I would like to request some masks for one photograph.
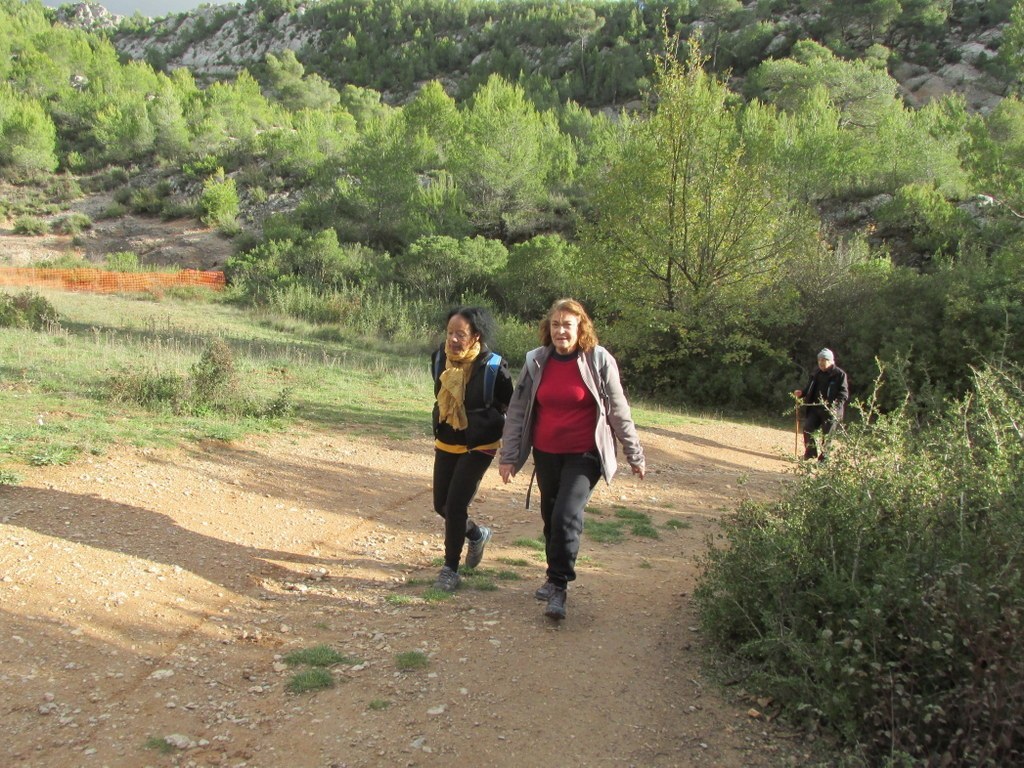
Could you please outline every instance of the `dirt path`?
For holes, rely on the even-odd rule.
[[[568,619],[559,626],[546,619],[531,593],[543,580],[543,560],[516,540],[539,536],[539,514],[523,509],[527,480],[503,488],[495,469],[487,475],[472,514],[496,529],[481,570],[493,574],[496,590],[463,588],[446,603],[422,600],[442,549],[441,522],[430,509],[430,446],[306,430],[167,452],[120,449],[72,467],[32,469],[21,486],[0,488],[0,693],[8,764],[24,766],[571,766],[776,766],[805,761],[803,740],[756,716],[757,701],[727,699],[702,675],[692,594],[698,558],[724,511],[742,497],[774,495],[785,480],[788,433],[751,427],[697,424],[677,429],[641,430],[652,471],[642,483],[621,474],[613,487],[599,486],[592,503],[597,519],[612,519],[616,505],[649,514],[660,535],[656,540],[627,534],[619,543],[599,544],[584,538],[579,579],[570,591]],[[285,689],[297,669],[284,665],[282,655],[322,643],[359,661],[334,667],[335,688],[295,695]],[[427,655],[428,667],[402,672],[395,657],[414,650]]]

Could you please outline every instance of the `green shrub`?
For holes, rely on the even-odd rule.
[[[216,174],[219,169],[223,172],[220,166],[220,159],[214,154],[207,154],[202,157],[190,162],[184,164],[182,170],[188,176],[195,178],[207,177]]]
[[[114,402],[135,404],[153,410],[167,409],[176,414],[199,415],[217,413],[259,419],[285,418],[293,412],[292,390],[286,388],[267,401],[248,396],[244,391],[235,368],[234,354],[230,346],[221,340],[215,340],[210,343],[197,362],[193,364],[186,377],[174,371],[122,371],[109,379],[106,386],[107,398]]]
[[[37,235],[46,234],[49,230],[49,226],[47,222],[39,217],[31,215],[23,215],[16,218],[14,222],[13,230],[15,234],[28,235]]]
[[[15,295],[0,292],[0,327],[29,329],[39,331],[49,326],[56,325],[59,321],[59,316],[53,305],[45,298],[30,290],[26,290],[19,294]]]
[[[164,196],[160,195],[157,190],[147,188],[135,190],[129,193],[126,201],[122,201],[119,196],[115,196],[115,201],[120,202],[126,202],[128,206],[133,212],[145,214],[158,214],[162,211],[164,204]]]
[[[83,197],[83,191],[79,183],[73,175],[65,173],[54,177],[49,184],[47,192],[49,197],[60,202],[65,202]]]
[[[101,211],[98,217],[101,219],[110,219],[123,217],[124,215],[128,213],[128,209],[124,204],[117,202],[113,202]]]
[[[112,166],[96,174],[94,178],[94,184],[101,190],[119,190],[124,189],[129,179],[129,173],[122,167]]]
[[[109,379],[107,385],[107,397],[114,402],[135,404],[155,411],[165,407],[174,409],[183,395],[184,381],[179,374],[171,372],[147,371],[123,371]]]
[[[43,268],[60,269],[94,268],[94,265],[79,255],[71,253],[63,253],[57,257],[52,259],[48,259],[38,262],[36,266]]]
[[[393,284],[375,288],[363,288],[355,284],[344,283],[334,290],[318,290],[306,284],[285,284],[270,291],[268,303],[272,309],[285,315],[317,324],[336,324],[353,335],[384,338],[393,341],[421,342],[432,335],[441,324],[437,305],[421,299],[409,298],[403,289]]]
[[[163,220],[168,221],[185,218],[190,218],[196,216],[197,212],[195,206],[191,204],[183,202],[177,202],[168,197],[164,202],[160,210],[160,215]]]
[[[121,272],[138,272],[140,268],[139,257],[134,252],[128,251],[120,251],[116,252],[108,253],[105,258],[105,266],[107,270]]]
[[[901,754],[914,764],[993,765],[1017,764],[1024,744],[1024,556],[1024,390],[1021,372],[988,368],[974,377],[973,391],[927,426],[919,426],[902,410],[884,416],[869,409],[830,454],[830,463],[810,469],[779,503],[743,505],[726,528],[727,546],[712,546],[704,562],[696,597],[706,636],[726,654],[733,669],[745,665],[750,674],[745,686],[770,696],[791,715],[824,725],[874,766]]]
[[[208,405],[229,400],[235,394],[238,384],[233,351],[229,345],[222,340],[216,339],[210,343],[197,362],[191,367],[189,375],[189,399],[194,407],[201,409]]]
[[[234,179],[225,177],[223,169],[219,168],[216,173],[205,181],[199,203],[200,217],[203,222],[209,226],[222,228],[234,224],[239,213],[239,198]]]
[[[88,215],[80,213],[72,213],[58,219],[53,226],[53,231],[65,235],[75,235],[92,227],[92,221]]]
[[[526,353],[540,345],[539,331],[540,315],[537,320],[533,322],[525,322],[509,317],[503,317],[499,318],[500,329],[494,346],[509,362],[513,367],[520,367],[525,361]]]

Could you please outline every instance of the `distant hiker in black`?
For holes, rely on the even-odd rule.
[[[805,450],[803,459],[816,459],[825,462],[828,443],[827,437],[834,432],[843,418],[845,406],[849,399],[849,388],[847,373],[835,365],[833,352],[825,347],[817,355],[817,367],[805,388],[795,390],[794,395],[805,403],[802,425]],[[813,433],[819,430],[823,433],[820,449]]]
[[[486,310],[475,307],[462,307],[450,311],[447,322],[445,341],[431,358],[436,402],[433,411],[435,450],[433,477],[433,501],[435,511],[445,519],[445,563],[435,583],[436,588],[450,592],[458,587],[460,580],[458,571],[464,545],[468,542],[465,564],[471,569],[479,565],[492,530],[469,519],[468,508],[478,489],[481,479],[493,460],[499,446],[508,406],[512,396],[513,384],[506,360],[488,349],[487,342],[494,330],[494,321]]]

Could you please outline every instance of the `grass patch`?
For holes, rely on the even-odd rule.
[[[625,523],[617,520],[602,521],[594,520],[585,520],[584,525],[584,535],[592,541],[599,543],[617,543],[621,541],[623,537],[622,529]]]
[[[18,474],[7,470],[0,470],[0,485],[17,485],[21,483],[22,479]]]
[[[12,321],[0,336],[0,376],[19,396],[7,398],[0,416],[0,454],[14,464],[62,464],[117,443],[164,448],[206,439],[236,440],[250,434],[279,429],[297,420],[378,436],[427,437],[433,395],[423,349],[396,344],[386,350],[383,341],[344,338],[320,339],[314,326],[232,306],[221,293],[212,301],[206,295],[198,312],[196,303],[173,298],[141,301],[126,296],[67,293],[45,289],[38,293],[0,287],[0,304],[11,309]],[[221,351],[205,353],[221,341],[230,351],[230,367]],[[231,407],[222,407],[228,381],[232,385]],[[48,323],[28,322],[44,312]]]
[[[326,669],[318,667],[297,672],[289,681],[286,686],[286,690],[291,693],[298,694],[329,688],[335,685],[334,677]]]
[[[692,524],[688,521],[683,521],[671,519],[664,523],[665,528],[678,530],[683,529],[688,529],[692,527]]]
[[[368,705],[368,709],[375,711],[381,711],[385,710],[390,706],[390,702],[386,700],[380,699],[375,699],[370,701]]]
[[[310,648],[293,651],[283,657],[284,662],[291,666],[305,665],[317,667],[327,667],[339,664],[357,664],[358,660],[340,653],[326,645],[319,645]]]
[[[454,593],[433,587],[429,587],[424,593],[422,597],[427,602],[444,602],[453,598],[454,597]]]
[[[501,564],[513,567],[526,567],[530,565],[530,561],[522,558],[501,557],[496,560]]]
[[[659,539],[660,535],[655,527],[648,521],[633,521],[630,526],[630,532],[635,536],[644,538]]]
[[[642,512],[623,507],[616,507],[613,511],[614,517],[623,520],[633,521],[650,522],[650,516]]]
[[[79,450],[75,446],[59,445],[46,445],[38,452],[32,454],[29,458],[29,464],[39,467],[44,466],[63,466],[72,463],[79,454]]]
[[[170,754],[174,752],[175,748],[166,738],[151,736],[145,742],[145,748],[156,751],[162,754]]]
[[[415,602],[413,598],[407,595],[390,594],[385,597],[385,603],[394,606],[403,606],[411,604]]]
[[[629,524],[630,531],[634,536],[646,538],[658,539],[660,537],[658,532],[652,523],[649,514],[623,507],[618,507],[613,510],[615,518],[625,521]]]
[[[462,584],[471,589],[479,591],[495,591],[498,587],[489,575],[480,573],[474,573],[463,576]]]
[[[396,655],[395,659],[397,668],[404,671],[426,668],[429,664],[429,659],[427,655],[420,651],[408,651]]]
[[[513,545],[543,552],[545,549],[545,543],[543,538],[534,539],[530,538],[518,538],[513,541]]]

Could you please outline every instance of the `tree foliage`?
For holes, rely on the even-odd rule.
[[[749,151],[744,130],[757,137],[772,114],[763,111],[745,127],[744,115],[729,101],[727,88],[704,71],[699,47],[691,40],[691,58],[684,64],[666,56],[660,60],[656,85],[657,111],[630,123],[620,152],[591,195],[592,214],[583,231],[583,249],[596,281],[593,287],[603,306],[617,307],[624,316],[636,313],[648,332],[637,337],[636,357],[662,381],[671,376],[665,361],[703,355],[734,331],[731,355],[754,340],[739,338],[750,305],[775,289],[786,261],[814,239],[800,208],[778,194],[771,163],[760,153]]]
[[[56,141],[56,129],[52,121],[37,101],[19,96],[7,84],[0,84],[0,172],[4,177],[14,180],[25,180],[42,173],[51,172],[57,168]]]

